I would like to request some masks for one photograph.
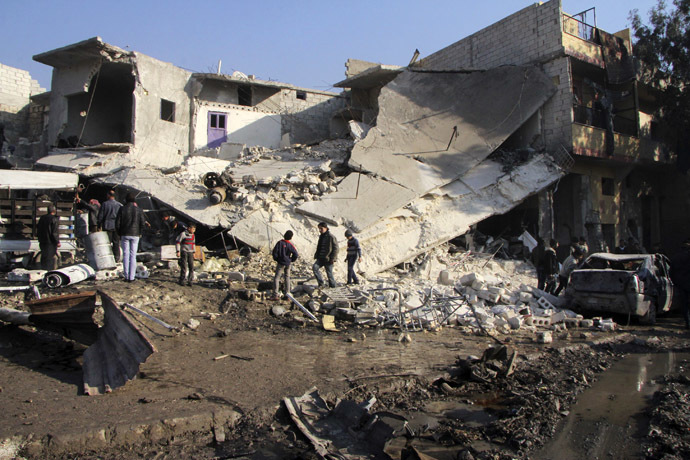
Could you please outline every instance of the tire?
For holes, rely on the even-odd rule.
[[[654,325],[656,321],[657,308],[655,303],[651,303],[649,307],[648,312],[644,315],[639,317],[639,323],[645,325]]]

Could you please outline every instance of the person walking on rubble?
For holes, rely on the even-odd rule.
[[[670,259],[671,279],[680,292],[681,305],[686,329],[690,329],[690,237],[683,242],[681,251]]]
[[[119,263],[121,259],[120,244],[120,240],[118,232],[116,230],[116,219],[118,212],[123,205],[115,199],[115,190],[109,190],[107,196],[108,196],[107,200],[103,202],[98,213],[98,226],[101,230],[106,231],[111,243],[114,257],[116,262]]]
[[[144,215],[142,211],[135,203],[136,197],[134,193],[130,192],[126,198],[126,205],[121,207],[117,214],[115,222],[115,227],[120,238],[123,258],[123,265],[124,277],[126,282],[131,282],[135,281],[136,267],[136,257],[138,248],[139,240],[142,234],[145,223]]]
[[[546,278],[545,278],[542,264],[545,250],[545,244],[543,239],[540,236],[537,240],[537,246],[533,250],[531,254],[531,260],[533,264],[537,271],[538,289],[543,290],[545,285]]]
[[[271,300],[280,300],[280,282],[281,276],[284,280],[284,288],[285,296],[291,292],[291,282],[290,275],[291,263],[296,261],[299,256],[297,251],[291,240],[293,236],[293,232],[289,230],[283,235],[283,239],[277,242],[272,251],[272,256],[276,264],[274,279],[274,288]]]
[[[325,267],[330,287],[336,287],[336,284],[333,273],[333,265],[337,257],[338,249],[337,239],[330,232],[328,226],[325,222],[318,223],[318,229],[320,233],[314,258],[316,260],[312,268],[319,287],[324,286],[324,281],[320,273],[320,268]]]
[[[354,267],[356,262],[361,262],[361,248],[358,239],[354,237],[350,230],[346,230],[345,235],[347,239],[347,251],[345,260],[347,263],[347,285],[355,284],[359,284],[359,281],[356,275]]]
[[[195,243],[195,232],[196,228],[195,224],[190,224],[187,228],[178,235],[176,242],[176,249],[180,270],[180,277],[178,283],[180,285],[185,285],[185,281],[188,286],[192,286],[192,282],[194,278],[194,265]]]
[[[59,225],[55,206],[51,204],[47,209],[47,213],[40,218],[37,225],[37,236],[41,253],[40,263],[43,270],[57,270],[57,251],[61,244],[59,238]]]
[[[556,240],[552,238],[548,247],[546,247],[544,253],[541,264],[545,280],[544,290],[549,293],[553,293],[555,291],[558,272],[558,264],[556,250],[558,244]]]
[[[567,287],[569,279],[570,274],[578,267],[583,258],[583,255],[579,247],[573,247],[572,254],[567,257],[563,263],[563,265],[559,274],[559,285],[553,293],[554,295],[558,296],[561,291]]]

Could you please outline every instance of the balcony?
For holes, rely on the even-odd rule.
[[[665,144],[648,138],[641,138],[620,133],[614,133],[614,148],[612,156],[607,154],[606,137],[606,129],[574,122],[572,126],[572,148],[575,155],[599,158],[628,163],[643,163],[672,164],[675,160],[675,156]]]
[[[604,59],[601,46],[595,43],[595,28],[592,26],[566,14],[563,14],[563,29],[562,40],[564,49],[566,54],[584,62],[586,62],[601,68],[605,68]]]

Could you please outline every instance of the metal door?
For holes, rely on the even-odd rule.
[[[218,147],[227,140],[227,113],[209,112],[208,117],[208,139],[207,147],[212,148]]]

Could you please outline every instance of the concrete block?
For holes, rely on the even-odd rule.
[[[546,344],[554,342],[553,341],[553,337],[551,332],[549,331],[544,331],[540,332],[537,332],[536,337],[537,344],[538,343]]]
[[[459,281],[464,286],[471,286],[475,280],[478,280],[483,282],[483,278],[479,275],[475,273],[469,273],[462,276]]]
[[[228,279],[232,281],[238,281],[242,282],[245,281],[245,276],[243,273],[239,272],[229,272],[228,275]]]
[[[551,325],[551,321],[550,317],[532,316],[532,325],[537,326],[544,327],[548,327]]]
[[[580,321],[580,326],[584,328],[589,328],[593,327],[594,323],[595,322],[591,319],[584,319]]]
[[[543,308],[546,309],[555,309],[554,305],[550,302],[544,297],[540,297],[537,301],[538,305]]]
[[[506,294],[506,289],[502,288],[503,287],[489,286],[487,289],[492,293],[502,296],[505,294]]]
[[[477,294],[478,297],[493,303],[497,303],[499,301],[500,297],[499,295],[491,293],[490,291],[486,290],[479,290]]]
[[[580,320],[576,318],[566,318],[564,322],[567,328],[570,329],[576,328],[580,326]]]
[[[530,302],[533,298],[533,294],[532,296],[531,292],[525,292],[523,291],[518,294],[519,300],[526,303]]]
[[[617,325],[613,320],[609,318],[610,319],[605,319],[600,321],[599,328],[603,331],[608,332],[613,331],[615,330]]]
[[[443,285],[451,285],[453,284],[450,276],[450,272],[447,270],[441,270],[439,274],[439,283]]]
[[[516,330],[521,328],[520,327],[522,326],[523,320],[521,316],[514,316],[510,318],[507,321],[512,329]]]
[[[479,291],[483,290],[485,287],[485,283],[482,281],[478,279],[476,279],[472,282],[471,286],[474,290]]]
[[[551,315],[551,324],[554,324],[559,323],[564,321],[567,317],[564,312],[558,312]]]

